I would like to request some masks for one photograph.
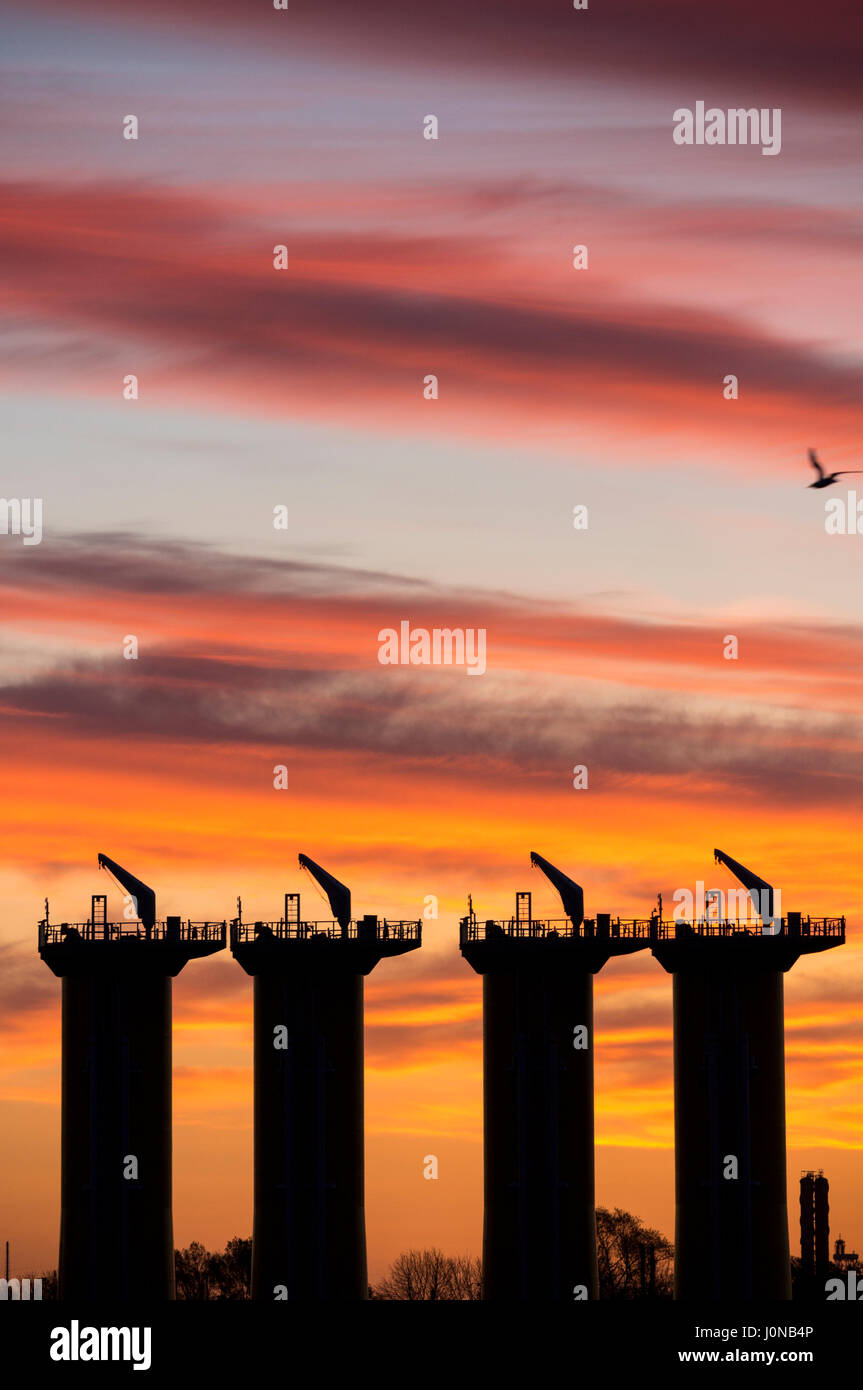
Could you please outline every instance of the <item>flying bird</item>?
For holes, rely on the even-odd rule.
[[[818,474],[817,480],[808,486],[817,489],[826,487],[837,481],[841,477],[848,473],[859,473],[863,470],[842,470],[825,475],[824,469],[818,460],[815,450],[810,448],[807,453],[811,464]]]

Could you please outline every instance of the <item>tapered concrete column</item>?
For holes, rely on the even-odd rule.
[[[257,1299],[272,1301],[283,1289],[290,1299],[360,1300],[367,1296],[366,1244],[364,1198],[364,1063],[363,976],[331,966],[323,971],[269,969],[254,980],[254,1107],[255,1151],[252,1295]]]
[[[383,956],[400,955],[421,945],[420,922],[388,924],[370,916],[357,923],[305,923],[297,920],[232,926],[232,951],[244,970],[254,978],[254,1194],[252,1298],[261,1301],[357,1301],[368,1297],[364,1196],[364,1059],[363,980]]]
[[[653,953],[674,979],[675,1183],[675,1297],[679,1299],[750,1300],[788,1300],[791,1294],[786,1175],[786,1151],[783,975],[801,954],[824,950],[844,942],[844,927],[815,932],[794,913],[796,930],[768,934],[728,932],[679,924],[672,935],[653,944]]]
[[[61,1227],[58,1275],[62,1299],[154,1301],[174,1298],[174,1253],[172,1211],[171,981],[191,956],[209,954],[225,946],[226,924],[207,925],[202,936],[178,920],[169,927],[156,923],[147,940],[128,930],[127,923],[82,924],[81,932],[40,926],[40,953],[53,972],[62,978]]]
[[[611,956],[645,948],[647,925],[611,923],[609,916],[574,925],[533,920],[529,915],[504,923],[464,918],[461,924],[461,951],[475,971],[483,975],[484,1103],[484,1220],[483,1255],[485,1301],[571,1301],[598,1298],[595,1214],[593,976]]]
[[[573,1300],[575,1288],[584,1287],[589,1298],[598,1297],[594,1184],[593,978],[585,971],[528,968],[521,972],[488,973],[483,978],[484,1036],[484,1295],[487,1300]],[[586,1029],[586,1047],[574,1048],[576,1026]]]

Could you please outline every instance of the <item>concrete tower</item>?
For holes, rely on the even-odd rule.
[[[484,1096],[484,1298],[490,1301],[521,1300],[566,1301],[598,1297],[594,1185],[593,976],[611,956],[627,954],[649,945],[650,923],[613,921],[607,913],[585,921],[582,888],[538,855],[531,853],[531,862],[543,870],[560,894],[566,919],[541,921],[533,919],[530,893],[517,893],[515,916],[508,921],[478,921],[472,907],[460,927],[461,952],[483,979]]]
[[[364,1191],[364,1082],[363,979],[384,956],[398,956],[421,946],[421,922],[384,922],[371,915],[352,922],[350,890],[302,854],[299,861],[326,891],[335,922],[301,921],[299,894],[286,894],[284,915],[278,922],[232,923],[231,950],[243,969],[254,978],[254,1198],[252,1298],[263,1301],[361,1300],[367,1297]]]
[[[171,982],[190,958],[212,954],[226,945],[226,923],[189,923],[175,916],[156,922],[154,891],[102,854],[98,864],[108,869],[126,890],[139,921],[108,922],[106,895],[94,895],[87,922],[51,924],[47,916],[39,925],[39,955],[62,981],[61,1224],[59,1266],[60,1299],[119,1299],[142,1302],[174,1298],[174,1256],[172,1208]]]
[[[656,924],[652,952],[673,978],[676,1196],[675,1295],[678,1299],[749,1300],[789,1299],[791,1295],[786,1175],[783,975],[801,955],[826,950],[845,942],[845,918],[813,919],[794,912],[774,918],[773,887],[745,867],[717,849],[714,857],[732,871],[755,903],[761,923],[707,910],[699,919]]]

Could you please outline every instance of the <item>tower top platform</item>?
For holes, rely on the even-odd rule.
[[[650,944],[653,955],[670,974],[680,970],[789,970],[800,956],[822,952],[845,943],[846,917],[813,917],[797,912],[790,912],[768,927],[750,919],[735,920],[659,921]]]
[[[60,977],[78,973],[118,973],[140,969],[162,975],[177,975],[189,959],[207,956],[225,948],[227,937],[227,922],[194,922],[171,916],[146,926],[139,922],[96,920],[54,923],[43,920],[38,925],[38,953],[56,976]]]
[[[507,919],[479,920],[473,911],[460,922],[460,950],[477,973],[536,967],[544,969],[559,964],[596,973],[611,956],[626,955],[651,945],[652,919],[623,919],[600,913],[594,919],[586,918],[576,927],[570,919],[537,919],[522,915]]]
[[[230,936],[231,951],[245,972],[253,976],[271,970],[347,970],[353,973],[368,974],[382,958],[403,955],[422,946],[421,921],[391,921],[370,915],[359,919],[344,921],[306,921],[287,919],[246,923],[236,920],[231,923]]]

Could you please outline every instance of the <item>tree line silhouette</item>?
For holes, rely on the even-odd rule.
[[[619,1208],[612,1209],[596,1208],[600,1300],[670,1299],[673,1295],[673,1245],[660,1232],[644,1225],[639,1218]],[[481,1301],[482,1268],[480,1259],[466,1255],[448,1256],[436,1248],[404,1251],[396,1257],[386,1275],[368,1290],[370,1299],[393,1301]],[[228,1241],[223,1252],[212,1252],[196,1240],[184,1249],[175,1250],[176,1296],[178,1300],[205,1301],[234,1301],[250,1299],[252,1239],[236,1237]],[[791,1257],[794,1300],[823,1299],[822,1279],[814,1291],[802,1273],[799,1257]],[[42,1300],[57,1300],[57,1270],[51,1270],[25,1276],[42,1280]],[[842,1276],[843,1270],[831,1262],[824,1276]]]
[[[596,1211],[600,1298],[604,1300],[627,1300],[643,1298],[671,1298],[673,1290],[673,1245],[658,1231],[647,1227],[635,1216],[619,1208],[612,1210],[600,1207]],[[368,1290],[370,1299],[393,1301],[480,1301],[482,1292],[482,1266],[479,1258],[466,1255],[447,1255],[436,1248],[406,1251],[397,1256],[386,1275]],[[209,1251],[200,1241],[175,1251],[176,1299],[195,1301],[234,1301],[250,1299],[252,1239],[233,1237],[221,1252]],[[41,1277],[43,1299],[57,1299],[57,1271],[47,1271],[35,1277]]]

